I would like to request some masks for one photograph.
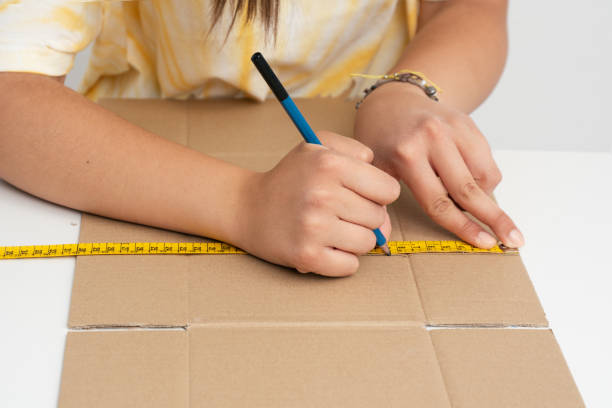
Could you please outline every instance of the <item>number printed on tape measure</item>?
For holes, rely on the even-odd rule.
[[[62,244],[0,247],[0,259],[38,258],[101,255],[187,255],[210,254],[247,254],[243,250],[222,242],[202,243],[168,243],[152,242],[132,243],[94,243]],[[462,241],[388,241],[389,249],[393,255],[420,253],[515,253],[519,250],[496,246],[490,249],[483,249],[474,247]],[[368,254],[377,255],[385,254],[380,248],[375,248]]]

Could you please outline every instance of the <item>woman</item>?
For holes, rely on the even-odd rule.
[[[506,0],[459,0],[439,1],[385,0],[321,2],[306,0],[145,0],[138,2],[5,0],[0,3],[0,174],[7,182],[42,198],[77,209],[116,218],[220,239],[238,246],[259,257],[306,272],[337,276],[352,274],[358,267],[358,257],[376,245],[371,229],[380,227],[387,237],[391,228],[385,206],[399,197],[399,179],[404,181],[433,220],[473,245],[489,249],[497,240],[465,215],[461,207],[489,226],[506,246],[523,246],[522,233],[489,196],[501,178],[486,140],[467,115],[489,95],[503,69],[506,53]],[[366,86],[362,79],[352,88],[351,72],[398,73],[410,69],[414,82],[379,80],[357,110],[354,140],[327,131],[318,132],[326,147],[299,144],[273,169],[264,173],[252,172],[177,145],[130,124],[62,85],[76,53],[94,41],[90,65],[81,87],[85,96],[199,98],[223,96],[244,96],[262,100],[269,92],[248,60],[253,51],[262,50],[293,96],[337,95],[349,90],[354,97]],[[181,178],[186,173],[217,174],[216,178]],[[238,213],[246,214],[247,223],[236,223]],[[204,201],[208,211],[199,211]]]

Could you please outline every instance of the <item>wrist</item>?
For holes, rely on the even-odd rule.
[[[196,229],[199,235],[212,238],[240,247],[244,244],[245,226],[250,218],[248,211],[250,198],[249,192],[254,181],[260,173],[214,159],[217,165],[215,169],[215,175],[202,182],[197,194],[199,204],[190,211],[200,215],[197,219],[198,225]]]
[[[255,219],[256,215],[252,213],[257,206],[257,192],[264,173],[257,172],[240,168],[240,174],[237,175],[233,190],[232,198],[228,200],[226,232],[227,237],[224,241],[230,243],[248,251],[251,246],[251,230],[250,226]]]

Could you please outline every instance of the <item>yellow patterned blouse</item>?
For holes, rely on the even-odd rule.
[[[264,28],[258,22],[243,26],[244,16],[239,16],[233,29],[227,34],[231,13],[227,5],[221,19],[210,32],[212,0],[146,0],[134,1],[84,0],[0,0],[0,71],[23,71],[58,76],[68,74],[73,64],[75,55],[93,41],[92,56],[79,90],[92,99],[103,97],[142,97],[203,98],[215,96],[247,96],[261,100],[267,97],[269,90],[250,62],[250,57],[254,51],[262,51],[293,96],[337,95],[348,89],[354,81],[350,73],[382,73],[391,67],[416,31],[418,0],[280,0],[278,31],[275,41],[265,34]],[[355,84],[354,92],[361,91],[361,84]]]

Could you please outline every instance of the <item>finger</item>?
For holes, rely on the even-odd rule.
[[[337,152],[356,159],[370,163],[373,161],[373,152],[369,147],[358,141],[352,138],[347,137],[328,131],[320,131],[316,133],[323,145]]]
[[[314,273],[327,276],[336,277],[347,276],[352,274],[357,271],[359,264],[358,257],[354,254],[330,247],[324,247],[312,253],[301,257],[308,259],[307,267],[296,266],[297,270],[302,273]]]
[[[359,269],[359,260],[357,256],[339,249],[329,247],[324,249],[322,259],[324,262],[321,272],[316,272],[322,275],[334,277],[340,277],[352,275]],[[325,263],[326,259],[330,260]]]
[[[386,210],[381,206],[357,194],[351,190],[343,188],[332,205],[336,215],[342,220],[371,229],[379,228],[385,220]]]
[[[471,174],[478,185],[487,195],[491,195],[496,186],[500,183],[502,176],[500,171],[493,158],[490,147],[486,139],[475,124],[470,125],[466,124],[465,125],[456,127],[453,133],[453,139]]]
[[[330,235],[326,238],[325,246],[333,247],[357,255],[366,253],[373,249],[376,245],[376,238],[374,232],[370,229],[338,219],[333,228],[329,228]]]
[[[391,203],[399,197],[400,191],[400,186],[398,181],[393,177],[376,167],[353,159],[346,158],[353,161],[338,166],[341,170],[340,179],[344,186],[365,198],[381,205],[386,205]]]
[[[491,248],[496,244],[497,240],[469,218],[455,206],[449,197],[447,191],[427,160],[420,160],[406,165],[403,169],[402,178],[411,189],[417,201],[429,216],[438,224],[457,235],[461,239],[475,246],[482,248]]]
[[[454,199],[464,208],[481,221],[490,227],[506,246],[517,247],[524,245],[522,236],[509,216],[478,186],[467,167],[455,145],[451,141],[438,143],[432,146],[431,163],[438,173],[443,184]]]

